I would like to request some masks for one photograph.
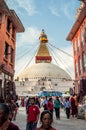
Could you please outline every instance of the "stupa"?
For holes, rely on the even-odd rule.
[[[71,80],[71,78],[69,74],[58,66],[52,63],[52,56],[51,56],[47,46],[48,42],[48,40],[47,35],[46,35],[44,30],[42,30],[42,31],[39,38],[40,42],[39,48],[37,53],[35,57],[35,64],[30,66],[31,67],[27,67],[19,76],[19,79],[28,79],[30,81],[37,81],[41,79],[52,80],[52,81],[55,80],[55,81],[64,79],[69,80]]]
[[[39,38],[40,43],[39,48],[35,57],[35,64],[32,65],[27,67],[22,73],[18,76],[19,82],[16,81],[17,91],[19,95],[20,92],[22,96],[25,92],[25,96],[26,95],[30,93],[37,93],[42,90],[47,89],[52,89],[56,90],[55,89],[59,91],[68,91],[71,86],[73,86],[73,84],[71,81],[70,83],[71,79],[71,78],[69,74],[61,68],[58,66],[52,63],[52,56],[51,56],[47,46],[48,42],[48,40],[47,35],[46,35],[44,30],[42,30],[42,31]]]

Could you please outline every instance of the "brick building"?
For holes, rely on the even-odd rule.
[[[4,96],[6,95],[6,91],[5,90],[9,88],[6,88],[7,83],[10,82],[11,82],[11,86],[12,85],[14,74],[15,70],[14,72],[15,60],[15,56],[16,40],[16,33],[24,32],[24,28],[19,18],[15,12],[14,10],[10,10],[7,5],[5,1],[4,0],[0,0],[0,96]]]
[[[72,28],[67,37],[67,40],[72,41],[73,52],[74,56],[74,70],[75,76],[74,87],[75,93],[80,93],[80,91],[83,91],[86,95],[86,2],[81,2],[81,4],[79,8],[77,10],[76,16],[76,20]],[[83,1],[85,0],[81,0]]]

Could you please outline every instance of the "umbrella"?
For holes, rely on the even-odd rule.
[[[52,96],[62,96],[62,93],[60,92],[54,91],[56,92],[52,92]]]
[[[39,92],[38,95],[38,96],[42,97],[47,96],[62,96],[62,93],[57,91],[41,91],[43,92]]]
[[[44,92],[40,92],[39,91],[38,96],[41,97],[49,96],[49,93],[46,91],[42,91]]]

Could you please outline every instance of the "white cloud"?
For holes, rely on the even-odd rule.
[[[26,55],[19,60],[16,60],[16,66],[15,66],[15,76],[16,76],[21,73],[22,71],[25,70],[26,67],[31,65],[34,64],[35,59],[33,58],[32,61],[31,61],[32,55],[29,55],[29,54],[27,56]],[[31,61],[31,62],[30,61]]]
[[[54,5],[50,6],[49,8],[52,14],[56,16],[60,16],[59,13],[59,12],[58,8]]]
[[[73,15],[75,11],[74,8],[75,10],[76,2],[73,0],[70,1],[66,3],[62,4],[61,9],[61,10],[65,15],[67,18],[72,20],[74,17],[74,15]]]
[[[53,47],[54,46],[50,44],[48,45],[52,58],[52,63],[56,64],[57,65],[67,72],[72,78],[73,80],[74,78],[74,67],[73,54],[72,45],[67,47],[61,48],[59,48],[55,46]]]
[[[62,16],[63,18],[63,14],[69,19],[73,19],[74,16],[73,15],[75,11],[76,1],[72,0],[67,2],[63,2],[63,1],[64,0],[60,1],[60,6],[58,3],[59,3],[57,0],[52,0],[51,3],[51,4],[49,8],[52,14],[56,16],[60,16],[61,17]]]
[[[38,39],[41,32],[35,27],[27,27],[24,33],[19,34],[17,42],[17,47],[19,47],[26,44],[28,45],[29,44],[33,44],[38,42]]]
[[[21,8],[25,9],[27,13],[31,16],[35,14],[36,12],[37,14],[36,8],[35,10],[35,5],[33,1],[34,0],[24,0],[26,1],[22,0],[16,0]]]
[[[66,71],[68,74],[69,72],[69,74],[74,80],[74,68],[73,55],[72,46],[68,47],[65,47],[60,50],[63,50],[64,52],[59,51],[59,49],[57,52],[55,48],[54,52],[55,50],[56,60],[58,63],[59,67],[60,67]],[[56,65],[56,62],[54,60],[53,61]],[[67,53],[64,53],[65,52]],[[67,54],[68,54],[68,55],[67,56]],[[71,55],[71,56],[70,57],[70,55]]]
[[[14,0],[16,1],[11,0],[7,0],[8,6],[13,7],[17,12],[21,14],[21,11],[20,13],[19,8],[21,8],[26,11],[29,16],[31,16],[37,13],[37,11],[33,0],[24,0],[26,1],[22,0]]]
[[[35,51],[36,51],[37,47],[37,46],[34,45],[37,43],[38,43],[37,45],[39,45],[39,40],[40,33],[41,33],[37,28],[33,27],[28,27],[24,33],[20,34],[19,35],[17,42],[17,49],[16,47],[17,50],[15,66],[15,74],[17,74],[21,72],[26,66],[28,64],[29,64],[30,61],[33,56]],[[34,61],[31,61],[31,64],[34,63],[35,59]],[[30,45],[32,46],[29,46]],[[25,53],[26,52],[28,53]],[[30,52],[32,53],[29,53]]]

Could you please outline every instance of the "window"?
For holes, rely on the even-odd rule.
[[[86,26],[84,29],[84,41],[86,44]]]
[[[84,44],[84,39],[83,32],[81,32],[81,40],[83,46]]]
[[[14,52],[13,48],[10,48],[10,62],[13,63],[14,57]]]
[[[76,40],[75,43],[75,52],[77,49]]]
[[[2,13],[0,13],[0,25],[2,22]]]
[[[12,36],[15,40],[15,29],[12,25]]]
[[[4,54],[4,58],[8,59],[6,58],[8,58],[8,53],[9,45],[5,42]]]
[[[78,52],[80,49],[80,38],[78,36]]]
[[[78,75],[78,63],[76,63],[76,78]]]
[[[75,54],[75,46],[74,42],[72,42],[74,54]]]
[[[0,27],[1,29],[2,17],[2,13],[0,13]]]
[[[10,32],[11,21],[8,19],[7,22],[7,31]]]
[[[79,56],[79,74],[82,74],[82,61]]]
[[[86,71],[86,55],[83,51],[83,67],[85,73]]]
[[[74,43],[74,54],[76,54],[77,47],[76,44],[76,40]]]

